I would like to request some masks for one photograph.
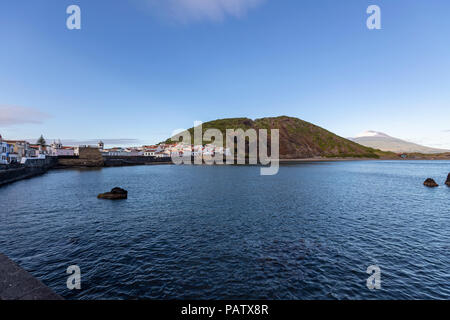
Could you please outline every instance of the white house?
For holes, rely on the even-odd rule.
[[[10,150],[9,146],[5,141],[4,143],[0,134],[0,164],[7,164],[9,163],[8,159],[8,155]]]
[[[126,149],[120,148],[110,148],[112,149],[107,149],[101,150],[102,155],[105,156],[118,156],[123,157],[140,156],[144,155],[144,152],[138,150],[133,148],[124,148]]]
[[[14,146],[9,144],[3,140],[1,134],[0,137],[0,164],[9,164],[9,163],[17,161],[17,156],[14,152]]]
[[[19,163],[19,159],[18,154],[14,153],[10,153],[9,156],[9,163]]]
[[[171,156],[171,152],[167,150],[163,152],[156,152],[155,155],[156,158],[166,158]]]
[[[144,151],[144,156],[149,157],[154,157],[156,155],[157,149],[148,149]]]
[[[47,148],[48,155],[51,156],[74,156],[75,152],[74,153],[74,148],[70,147],[64,147],[59,139],[58,141],[54,141],[49,148]]]

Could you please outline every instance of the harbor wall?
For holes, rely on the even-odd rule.
[[[57,163],[59,167],[104,167],[104,161],[102,156],[98,148],[88,147],[79,147],[79,153],[77,156],[59,157]]]
[[[5,166],[0,169],[0,186],[1,186],[21,180],[31,178],[46,173],[48,170],[56,165],[57,161],[56,157],[47,157],[44,159],[27,159],[24,165],[16,166]]]
[[[161,158],[141,156],[103,156],[105,167],[126,166],[142,165],[161,164],[171,164],[172,162],[171,157],[165,158]]]
[[[0,253],[0,300],[62,300],[62,297],[57,294],[14,262],[4,255]]]

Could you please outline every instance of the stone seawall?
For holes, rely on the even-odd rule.
[[[46,159],[28,159],[24,165],[19,167],[4,170],[0,170],[0,186],[1,186],[21,180],[31,178],[45,173],[56,164],[56,158],[52,157],[46,157]]]
[[[161,164],[172,164],[171,158],[158,158],[154,157],[136,156],[104,156],[104,163],[105,167],[126,166],[144,165]]]
[[[45,285],[4,255],[0,253],[0,300],[62,300],[62,297],[58,295]]]
[[[69,157],[62,157],[58,158],[58,166],[61,167],[103,167],[104,163],[103,158],[99,150],[100,149],[87,147],[85,148],[79,148],[79,156]]]
[[[0,171],[0,186],[24,179],[30,178],[44,173],[48,170],[46,170],[42,168],[30,168],[22,167],[22,168],[3,170]]]

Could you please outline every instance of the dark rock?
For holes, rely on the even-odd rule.
[[[450,173],[449,173],[446,181],[445,184],[450,187]]]
[[[118,200],[127,199],[128,191],[125,190],[121,188],[115,187],[117,188],[114,188],[109,192],[101,194],[98,195],[98,198],[101,199],[114,200]]]
[[[428,178],[424,183],[425,186],[430,187],[432,188],[440,186],[433,180],[434,179]]]

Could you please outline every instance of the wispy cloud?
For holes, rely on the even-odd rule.
[[[218,22],[222,21],[229,16],[239,18],[245,16],[247,11],[256,7],[266,0],[147,0],[154,10],[157,10],[164,15],[181,22],[204,21],[204,20]]]
[[[0,105],[0,126],[7,126],[25,124],[39,124],[51,116],[34,108],[16,106],[6,105]]]

